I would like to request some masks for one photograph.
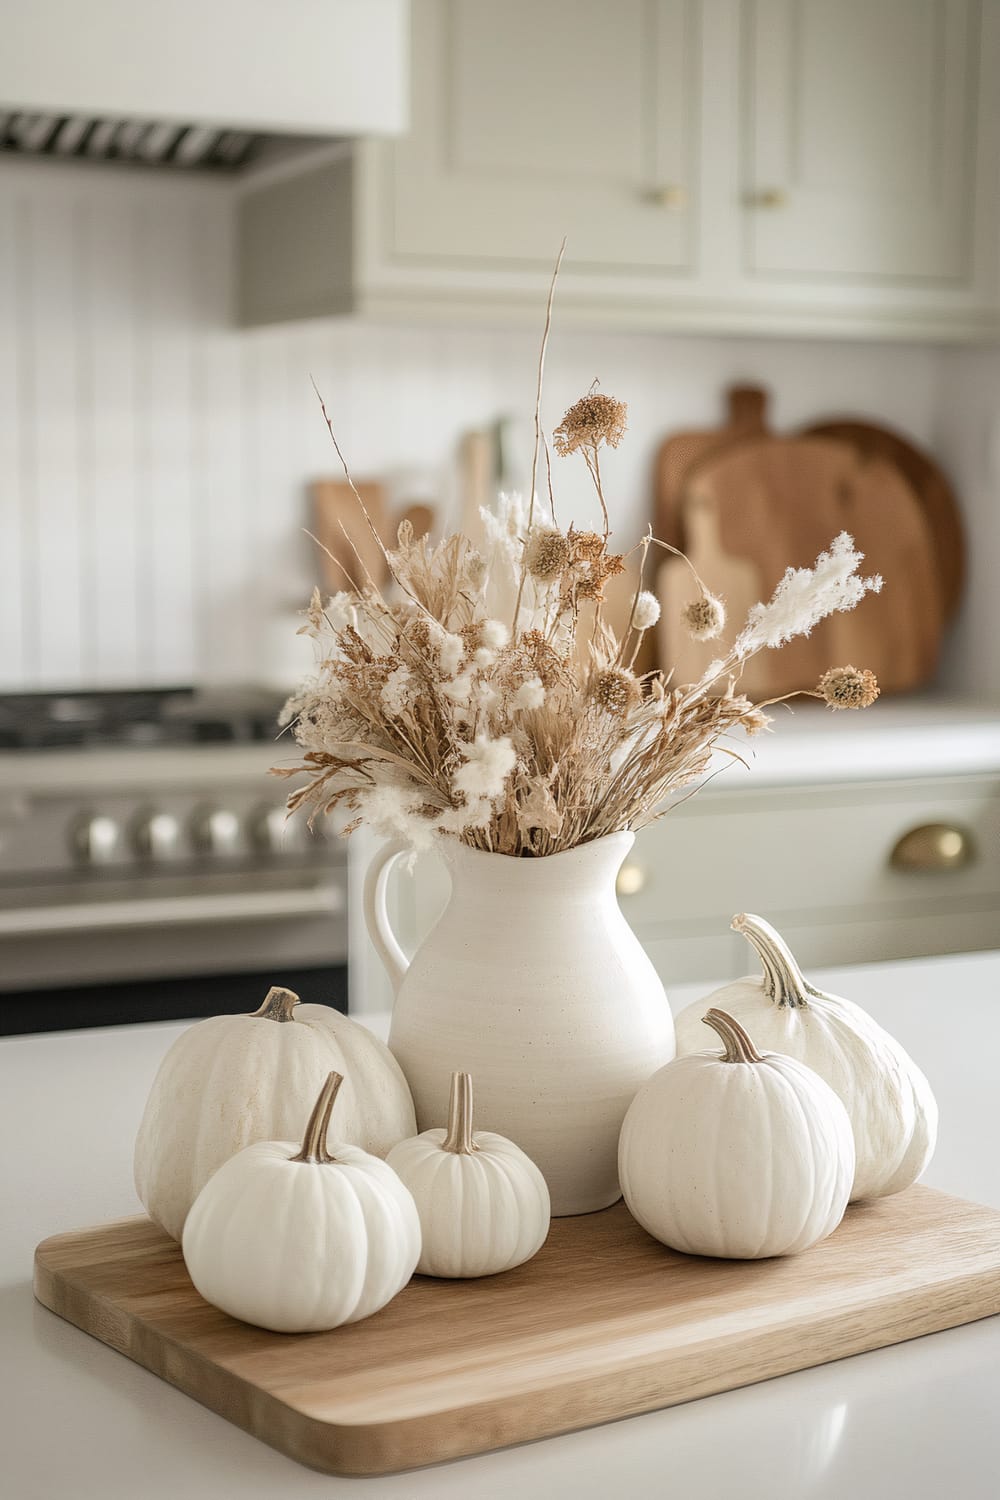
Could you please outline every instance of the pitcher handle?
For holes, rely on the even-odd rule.
[[[365,922],[372,943],[392,983],[394,991],[398,990],[409,965],[409,961],[392,930],[388,913],[386,895],[388,878],[397,859],[411,852],[410,846],[401,840],[393,840],[376,852],[367,869],[363,889],[363,906]]]

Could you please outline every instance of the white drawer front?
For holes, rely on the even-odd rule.
[[[709,793],[696,798],[639,835],[632,857],[634,894],[621,896],[622,909],[637,932],[650,938],[667,925],[716,917],[727,919],[740,909],[764,914],[808,910],[815,912],[880,908],[886,914],[937,910],[943,902],[954,908],[1000,906],[1000,778],[979,776],[946,780],[894,782],[815,788],[768,789],[759,793]],[[891,867],[890,856],[900,837],[917,826],[938,823],[969,831],[975,853],[967,866],[935,873],[903,871]]]

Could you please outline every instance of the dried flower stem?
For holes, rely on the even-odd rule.
[[[533,522],[539,454],[542,440],[541,413],[545,358],[551,326],[552,312],[557,281],[566,246],[565,237],[561,244],[551,279],[546,308],[546,314],[538,361],[534,421],[535,436],[531,469],[528,520],[529,533]],[[526,570],[522,563],[511,629],[516,631],[526,575]]]

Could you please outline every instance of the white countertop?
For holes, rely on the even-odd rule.
[[[895,777],[954,775],[1000,771],[1000,706],[941,697],[930,693],[880,700],[864,713],[835,712],[808,699],[772,709],[773,728],[751,740],[734,736],[728,743],[747,760],[744,768],[719,755],[717,765],[728,773],[707,783],[707,790],[732,790],[756,786],[839,782]],[[11,751],[0,752],[0,814],[6,798],[36,794],[92,794],[109,786],[125,791],[182,789],[216,781],[221,774],[231,783],[257,783],[273,765],[293,765],[300,759],[293,741],[285,734],[271,743],[222,745]],[[275,780],[276,796],[281,795],[281,783]]]
[[[705,791],[737,791],[772,785],[823,784],[897,778],[958,775],[1000,772],[1000,708],[925,695],[883,699],[862,713],[836,712],[808,698],[771,709],[772,727],[767,733],[750,738],[734,737],[726,742],[746,760],[744,767],[718,755],[712,767],[726,770],[706,784]]]
[[[0,1494],[7,1500],[291,1500],[301,1496],[364,1497],[368,1500],[596,1500],[669,1495],[675,1500],[992,1500],[1000,1493],[1000,1320],[993,1319],[646,1416],[384,1480],[337,1480],[301,1468],[33,1302],[30,1286],[33,1247],[50,1234],[138,1211],[131,1184],[132,1142],[154,1069],[181,1026],[162,1024],[0,1040]],[[1000,1153],[996,1152],[1000,1040],[1000,953],[877,965],[816,975],[825,987],[860,1001],[903,1042],[926,1067],[943,1115],[939,1147],[926,1182],[1000,1208]],[[705,993],[705,986],[684,986],[672,996],[675,1008]]]

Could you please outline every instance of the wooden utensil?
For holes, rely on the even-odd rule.
[[[320,555],[321,577],[326,587],[334,592],[349,587],[362,588],[370,579],[380,588],[388,576],[385,559],[354,493],[346,481],[332,479],[316,480],[310,487],[310,493],[314,532],[324,550]],[[388,516],[384,489],[378,482],[359,482],[357,487],[373,524],[385,546],[395,545],[395,533]]]
[[[865,556],[863,572],[880,572],[886,581],[882,595],[867,597],[854,611],[837,613],[818,625],[810,637],[799,637],[779,650],[762,652],[747,670],[745,683],[755,696],[770,696],[813,686],[827,666],[850,663],[874,669],[885,693],[917,688],[934,672],[940,645],[943,611],[930,528],[912,488],[895,466],[880,458],[863,459],[852,446],[826,438],[763,438],[734,446],[699,463],[689,478],[686,504],[713,506],[717,517],[719,558],[695,563],[709,588],[715,588],[725,559],[744,558],[757,568],[764,600],[769,597],[787,566],[808,567],[839,531],[848,530]],[[730,619],[734,631],[743,621]]]
[[[685,544],[680,512],[686,482],[695,464],[711,455],[720,453],[735,443],[762,435],[767,429],[767,392],[762,388],[750,385],[734,385],[726,391],[726,419],[719,427],[678,432],[665,439],[658,452],[655,469],[654,534],[663,541],[683,549]]]
[[[828,437],[851,444],[862,457],[879,457],[889,460],[909,481],[928,520],[935,546],[936,567],[940,578],[944,615],[947,620],[954,616],[960,601],[965,577],[965,545],[963,521],[956,496],[948,480],[931,456],[894,430],[858,419],[846,418],[813,423],[803,429],[804,435]]]
[[[835,1234],[800,1256],[753,1262],[718,1261],[672,1253],[650,1238],[620,1204],[601,1213],[553,1220],[548,1241],[535,1258],[505,1275],[461,1282],[418,1277],[377,1316],[327,1333],[282,1336],[235,1321],[203,1301],[191,1285],[178,1246],[144,1217],[49,1238],[35,1251],[35,1296],[46,1306],[289,1456],[325,1472],[359,1475],[393,1472],[564,1432],[671,1405],[976,1320],[1000,1311],[1000,1213],[918,1186],[895,1196],[852,1206]]]

